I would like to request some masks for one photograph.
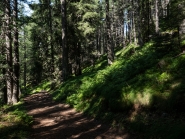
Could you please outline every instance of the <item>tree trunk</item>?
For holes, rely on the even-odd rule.
[[[135,15],[133,10],[133,12],[132,15],[133,13],[132,18],[132,23],[133,35],[133,39],[135,46],[137,44],[136,33],[135,24],[136,26],[135,21]]]
[[[141,4],[138,5],[137,12],[136,11],[137,17],[137,30],[138,34],[137,32],[138,36],[137,34],[138,38],[137,36],[138,40],[138,45],[141,46],[144,44],[143,39],[143,34],[142,27],[143,23],[142,25],[142,19],[140,17],[144,16],[142,14],[142,5],[143,5],[141,1]]]
[[[13,11],[14,21],[13,19],[14,33],[13,39],[14,47],[14,55],[13,62],[14,66],[13,77],[13,89],[12,100],[13,104],[17,103],[18,102],[19,94],[20,96],[19,91],[19,69],[20,71],[19,64],[19,50],[18,35],[18,28],[17,24],[18,14],[18,7],[17,9],[18,4],[17,0],[14,0],[14,7]]]
[[[6,31],[5,26],[4,19],[3,17],[3,22],[1,28],[2,28],[1,31],[2,31],[0,37],[0,39],[3,41],[0,41],[0,52],[2,53],[0,53],[3,59],[2,60],[2,67],[3,67],[1,72],[4,78],[6,74],[6,67],[5,69],[6,61],[5,56],[6,52],[5,50],[6,46],[4,42],[5,38],[5,31],[6,33],[5,29]],[[6,81],[3,77],[2,83],[2,87],[1,85],[2,89],[1,87],[0,90],[1,88],[0,93],[2,93],[0,97],[1,97],[3,103],[7,103],[7,92],[6,85]]]
[[[75,46],[75,76],[78,76],[82,74],[81,67],[81,58],[80,58],[81,44],[79,43],[74,42],[76,43]]]
[[[6,22],[5,26],[6,28],[5,38],[6,46],[6,61],[7,65],[6,72],[6,79],[7,95],[7,104],[12,104],[12,53],[11,38],[10,20],[10,0],[5,0],[5,18]]]
[[[51,5],[51,0],[49,0],[49,21],[50,35],[50,40],[51,54],[51,71],[53,74],[54,70],[54,55],[53,42],[53,35],[52,22],[52,13],[50,3]]]
[[[131,19],[132,21],[132,15],[131,10],[128,10],[128,19],[126,19],[130,21],[126,24],[128,24],[128,42],[131,43],[132,43],[132,24]]]
[[[25,25],[24,27],[24,36],[23,37],[24,41],[23,39],[24,43],[24,71],[23,72],[24,76],[23,74],[24,82],[24,89],[26,89],[27,79],[26,77],[27,73],[27,60],[26,62],[27,58],[27,48],[26,50],[27,46],[26,48],[25,37],[25,31],[26,33],[25,29]]]
[[[101,30],[101,34],[102,38],[101,36],[102,40],[101,51],[102,56],[103,55],[105,54],[105,39],[106,41],[105,36],[105,26],[103,21]]]
[[[150,31],[150,10],[151,12],[150,7],[150,1],[147,1],[146,5],[147,7],[147,43],[149,41]]]
[[[61,5],[62,21],[62,80],[65,81],[66,81],[69,75],[68,66],[68,49],[66,37],[67,33],[67,28],[66,21],[67,23],[66,19],[67,21],[66,16],[66,0],[61,0]]]
[[[155,33],[158,34],[159,32],[159,17],[158,4],[158,0],[155,0]]]
[[[108,64],[111,65],[113,63],[114,59],[114,49],[112,45],[111,44],[111,29],[110,20],[109,5],[109,0],[104,1],[106,2],[106,22],[107,36],[106,44],[107,46],[107,54]]]

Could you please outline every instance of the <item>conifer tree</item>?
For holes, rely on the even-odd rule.
[[[18,1],[16,0],[14,0],[13,7],[13,33],[14,33],[13,38],[14,48],[13,53],[14,51],[13,60],[13,67],[14,65],[13,74],[13,85],[12,100],[13,104],[17,103],[18,102],[19,94],[20,96],[19,87],[19,76],[20,72],[19,61],[19,50],[18,35]]]
[[[6,30],[5,35],[6,53],[5,51],[6,55],[6,63],[7,65],[5,77],[6,79],[7,96],[7,102],[8,104],[12,104],[12,84],[13,86],[12,81],[13,81],[12,76],[13,69],[12,64],[12,47],[11,30],[11,23],[10,21],[11,17],[10,0],[5,0],[5,26]]]
[[[0,4],[0,15],[2,18],[0,20],[0,68],[1,66],[0,73],[0,83],[1,81],[0,90],[0,103],[6,103],[7,100],[6,85],[5,75],[6,71],[5,67],[6,67],[5,51],[5,46],[6,48],[5,43],[5,18],[4,13],[5,15],[4,10],[5,10],[4,6],[5,8],[5,3],[1,1]]]
[[[65,81],[67,80],[69,75],[69,71],[68,64],[69,64],[68,59],[68,49],[69,49],[68,47],[66,38],[67,34],[67,27],[66,23],[67,25],[66,21],[67,23],[66,13],[67,15],[66,11],[67,13],[66,8],[66,0],[61,0],[61,6],[62,22],[62,80]]]
[[[114,59],[114,50],[113,46],[111,42],[112,38],[111,40],[112,35],[111,37],[111,31],[110,18],[110,14],[109,9],[110,11],[109,7],[110,9],[109,4],[109,0],[105,0],[106,7],[105,5],[106,11],[106,28],[107,36],[106,40],[107,52],[107,56],[108,64],[111,65],[113,63]]]

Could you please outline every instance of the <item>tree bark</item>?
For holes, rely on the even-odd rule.
[[[138,31],[137,35],[138,34],[137,36],[138,40],[138,44],[139,46],[143,46],[144,42],[143,41],[143,30],[142,29],[143,25],[142,21],[143,22],[141,17],[143,16],[142,13],[143,8],[142,10],[143,2],[142,2],[138,4],[137,13],[136,12],[137,16],[137,33]]]
[[[5,56],[6,52],[5,50],[6,46],[4,42],[5,40],[5,31],[6,33],[5,29],[6,31],[5,26],[4,19],[3,17],[3,22],[1,27],[1,31],[0,40],[1,38],[0,45],[0,53],[3,59],[2,60],[2,69],[1,73],[3,76],[4,78],[6,75],[6,67],[5,69],[6,61]],[[2,86],[0,87],[2,87],[0,91],[1,98],[3,103],[7,103],[7,92],[6,85],[6,81],[3,77],[2,84]],[[3,6],[5,7],[4,3]]]
[[[111,65],[113,63],[114,59],[114,49],[112,45],[111,44],[111,29],[110,20],[109,5],[109,0],[104,1],[106,2],[106,8],[105,6],[106,10],[106,22],[107,36],[106,44],[107,46],[107,55],[108,65]]]
[[[78,76],[82,74],[81,65],[81,59],[80,55],[81,51],[80,53],[81,49],[81,44],[79,43],[74,42],[76,43],[75,46],[75,76]]]
[[[51,71],[53,74],[54,70],[54,55],[53,42],[53,35],[52,22],[52,13],[50,3],[51,5],[51,0],[49,0],[49,21],[50,35],[50,40],[51,54]]]
[[[6,72],[6,79],[7,95],[7,104],[12,104],[12,52],[11,37],[10,19],[10,0],[5,0],[5,15],[6,25],[5,23],[6,31],[5,35],[6,51],[6,61],[7,65]]]
[[[158,4],[158,0],[155,0],[155,33],[158,34],[159,32],[159,17]]]
[[[14,47],[14,53],[13,62],[14,66],[13,77],[13,89],[12,100],[13,104],[15,104],[18,102],[19,94],[20,96],[19,91],[19,69],[20,71],[19,62],[19,50],[18,35],[19,35],[18,32],[18,27],[17,23],[18,15],[18,4],[17,0],[14,0],[14,7],[13,11],[14,21],[13,19],[14,33],[13,39]]]
[[[66,21],[67,23],[66,14],[66,0],[61,0],[61,6],[62,22],[62,80],[65,81],[67,80],[69,75],[68,66],[68,50],[67,41],[66,36],[67,38],[66,34],[67,36],[67,28]]]
[[[26,89],[27,79],[26,74],[27,76],[27,60],[26,62],[27,58],[27,49],[25,41],[25,36],[26,38],[25,33],[26,33],[25,26],[24,27],[24,33],[23,31],[24,35],[23,33],[24,48],[24,66],[23,75],[24,85],[24,89]]]

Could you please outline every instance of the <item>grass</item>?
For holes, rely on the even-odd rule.
[[[107,122],[112,123],[113,127],[125,128],[130,132],[137,136],[137,138],[145,139],[162,139],[185,138],[184,134],[185,128],[185,107],[183,107],[185,104],[185,55],[178,55],[179,53],[175,45],[165,44],[153,41],[151,41],[142,47],[138,47],[131,44],[125,48],[116,51],[116,61],[110,66],[107,65],[106,57],[104,56],[98,60],[94,66],[87,67],[83,70],[83,74],[80,76],[71,78],[67,81],[61,84],[53,81],[45,81],[35,87],[28,88],[26,92],[35,93],[43,91],[47,91],[51,93],[54,100],[67,103],[79,110],[89,115]]]
[[[185,102],[185,73],[184,75],[185,67],[185,55],[176,56],[178,52],[174,52],[173,46],[168,52],[165,51],[167,46],[160,46],[160,43],[151,42],[142,47],[130,45],[124,49],[118,50],[116,54],[117,59],[111,66],[107,66],[106,61],[106,57],[104,57],[98,61],[95,66],[88,67],[83,70],[83,75],[76,77],[70,79],[56,88],[51,92],[55,100],[59,101],[63,101],[75,107],[77,110],[82,111],[87,114],[113,123],[118,123],[130,131],[138,135],[138,138],[170,138],[168,139],[184,137],[183,132],[185,130],[185,126],[182,122],[185,110],[184,106]],[[164,114],[168,115],[163,117]]]
[[[21,101],[17,104],[12,106],[6,105],[1,105],[0,108],[0,138],[3,139],[16,139],[14,138],[23,139],[28,138],[30,133],[32,121],[32,117],[28,115],[24,107],[24,103],[25,102]],[[44,81],[38,85],[33,87],[34,86],[28,86],[22,95],[22,97],[23,97],[29,94],[32,94],[44,91],[49,91],[55,87],[55,83],[53,82]]]
[[[184,131],[185,128],[184,119],[181,119],[177,120],[173,117],[171,117],[167,115],[166,116],[152,115],[149,116],[145,114],[140,114],[142,115],[138,115],[133,121],[128,123],[127,125],[132,133],[136,133],[139,137],[139,138],[146,139],[178,139],[185,138]]]
[[[7,106],[7,105],[0,107],[1,112],[0,113],[0,131],[1,139],[16,139],[14,138],[24,139],[29,136],[30,128],[30,126],[32,122],[32,117],[27,115],[25,110],[24,107],[24,103],[20,102],[19,103],[13,106]]]
[[[180,49],[177,45],[178,41],[177,37],[173,41],[168,32],[163,32],[163,35],[155,38],[150,42],[141,47],[131,44],[123,49],[117,49],[115,55],[116,59],[112,65],[108,67],[107,63],[106,56],[101,57],[94,65],[85,68],[82,75],[77,77],[72,77],[67,81],[61,84],[54,81],[45,81],[34,87],[28,87],[25,94],[31,94],[44,91],[49,91],[52,95],[54,100],[67,103],[79,110],[89,115],[107,122],[111,123],[113,127],[118,127],[129,131],[139,139],[181,139],[185,138],[185,87],[185,55],[180,55]],[[0,107],[0,138],[4,139],[11,138],[24,138],[28,136],[29,132],[29,126],[32,122],[32,117],[29,117],[24,110],[23,103],[20,103],[14,106],[6,106]],[[181,46],[185,45],[185,41],[181,41]]]

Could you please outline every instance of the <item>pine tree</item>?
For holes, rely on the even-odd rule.
[[[4,18],[1,18],[0,21],[0,68],[1,66],[0,73],[0,83],[1,81],[0,90],[0,103],[6,103],[7,100],[6,85],[5,75],[6,71],[5,67],[6,67],[5,49],[6,45],[5,47],[5,17],[2,16],[4,16],[4,12],[5,2],[4,4],[1,0],[0,5],[0,16]]]
[[[66,0],[61,0],[61,11],[62,17],[61,15],[62,19],[62,80],[65,81],[67,80],[69,75],[69,71],[68,64],[69,64],[68,59],[68,48],[69,50],[67,43],[67,37],[66,39],[67,33],[67,20],[66,13],[67,15],[66,11],[67,13],[66,8]]]
[[[13,86],[12,81],[13,81],[12,76],[13,67],[12,66],[12,47],[11,30],[11,23],[10,21],[11,17],[10,2],[9,0],[5,0],[5,21],[6,19],[5,26],[6,30],[5,34],[6,48],[6,62],[7,66],[6,71],[6,80],[7,96],[7,102],[8,104],[12,104],[12,84]]]
[[[13,104],[17,103],[18,102],[19,94],[20,96],[19,87],[19,78],[20,74],[19,59],[19,50],[18,35],[18,1],[16,0],[14,0],[13,13],[13,17],[14,15],[13,20],[14,18],[13,23],[13,30],[14,34],[13,38],[14,48],[13,53],[14,51],[13,62],[14,69],[13,72],[13,85],[12,100]]]
[[[114,59],[114,50],[113,46],[111,42],[112,38],[111,37],[111,31],[110,18],[110,14],[109,10],[110,10],[109,4],[109,0],[105,0],[106,7],[105,5],[106,11],[106,28],[107,36],[106,40],[107,52],[107,56],[108,64],[111,65],[113,63]]]

